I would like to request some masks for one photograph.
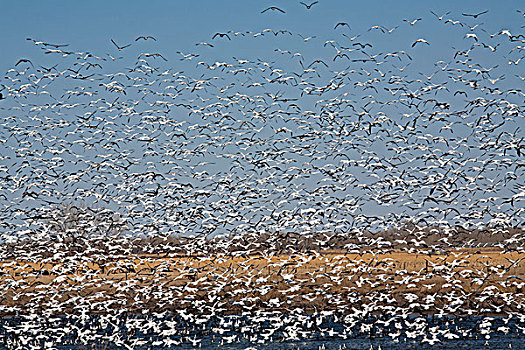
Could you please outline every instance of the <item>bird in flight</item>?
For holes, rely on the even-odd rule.
[[[204,42],[200,42],[195,44],[197,46],[205,46],[214,47],[214,45],[210,43]]]
[[[302,38],[304,42],[307,42],[312,39],[316,38],[316,36],[314,36],[304,37],[303,35],[299,34],[297,35]]]
[[[418,18],[411,21],[406,19],[403,19],[403,21],[408,23],[412,26],[416,24],[418,21],[422,20],[422,18]]]
[[[282,13],[285,13],[285,11],[275,6],[271,6],[267,8],[260,13],[264,13],[270,10],[274,11],[278,11]]]
[[[489,10],[485,10],[485,11],[475,14],[470,14],[462,13],[463,16],[472,17],[476,19],[477,17],[482,15],[489,12],[487,11]]]
[[[336,29],[340,26],[346,26],[350,29],[351,29],[348,23],[346,22],[339,22],[335,25],[334,29]]]
[[[226,33],[220,33],[218,32],[213,35],[212,40],[216,38],[218,35],[221,38],[225,37],[229,39],[227,40],[231,40],[230,36]]]
[[[112,61],[114,61],[118,60],[123,59],[122,55],[121,57],[114,57],[108,54],[107,54]]]
[[[430,45],[429,42],[424,39],[420,38],[421,39],[417,39],[411,46],[413,47],[417,44],[419,43],[423,43],[429,45]]]
[[[38,41],[32,38],[26,38],[26,40],[34,41],[35,45],[41,45],[54,47],[57,49],[62,47],[66,47],[70,45],[68,44],[55,44],[47,43],[42,41]]]
[[[342,35],[347,38],[351,41],[353,41],[359,37],[361,36],[359,35],[355,35],[357,36],[350,37],[347,35],[343,33]]]
[[[34,67],[32,62],[28,59],[22,58],[23,59],[19,59],[17,63],[14,65],[17,66],[21,63],[30,63],[32,67],[33,66]]]
[[[119,51],[120,51],[130,46],[131,46],[131,44],[123,45],[125,46],[120,46],[112,39],[111,38],[111,42],[116,46]]]
[[[309,5],[303,2],[300,2],[300,4],[304,5],[308,11],[309,10],[313,7],[311,6],[313,6],[319,2],[317,1],[315,1],[313,2]]]
[[[433,14],[440,22],[444,17],[445,16],[451,13],[450,11],[446,13],[445,14],[440,16],[435,13],[432,11],[430,11],[432,15]]]
[[[383,27],[383,29],[384,29],[386,33],[390,34],[399,27],[397,26],[396,26],[391,29],[387,29],[389,28]]]
[[[137,57],[139,58],[143,56],[146,57],[151,57],[155,58],[159,57],[163,59],[164,61],[168,61],[164,56],[159,53],[142,53]]]
[[[140,36],[136,38],[135,41],[137,41],[141,39],[146,40],[151,39],[155,41],[158,41],[152,36]]]
[[[452,19],[448,19],[443,23],[447,24],[448,23],[452,23],[450,24],[455,25],[459,24],[462,27],[466,26],[461,22],[459,20],[455,21],[451,20]]]

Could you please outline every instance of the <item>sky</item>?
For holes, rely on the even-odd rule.
[[[410,211],[431,217],[442,218],[444,214],[436,204],[425,199],[432,191],[425,181],[450,180],[449,171],[466,174],[461,181],[466,198],[454,204],[460,213],[481,212],[481,218],[467,215],[459,220],[484,219],[486,207],[499,208],[514,219],[521,220],[522,213],[504,200],[506,196],[523,197],[523,181],[505,173],[512,165],[486,170],[483,177],[478,169],[494,160],[496,164],[519,160],[512,145],[524,132],[523,118],[505,118],[496,111],[490,122],[504,123],[499,131],[476,134],[474,128],[486,132],[491,123],[484,124],[480,105],[470,116],[466,111],[465,98],[453,89],[467,89],[470,99],[480,96],[497,99],[485,90],[465,88],[465,81],[452,81],[471,61],[477,63],[463,76],[505,89],[522,87],[522,49],[510,51],[519,42],[510,42],[504,34],[488,38],[505,29],[514,34],[524,32],[525,18],[515,10],[524,9],[523,1],[344,1],[322,0],[308,9],[298,1],[151,1],[147,2],[125,1],[13,1],[4,3],[0,14],[1,36],[0,70],[5,76],[2,84],[10,84],[13,91],[38,92],[1,101],[0,112],[12,116],[0,131],[0,157],[8,153],[11,163],[0,171],[28,173],[43,162],[48,167],[60,157],[69,165],[62,167],[70,176],[57,186],[57,191],[71,190],[70,197],[79,194],[74,158],[60,150],[32,142],[33,133],[25,141],[30,151],[51,153],[46,161],[32,155],[29,168],[17,154],[26,152],[10,135],[13,130],[38,132],[38,121],[55,118],[73,122],[69,128],[52,127],[49,136],[65,143],[97,171],[96,161],[105,156],[122,166],[126,163],[104,148],[81,148],[82,139],[115,137],[131,158],[142,159],[133,171],[142,172],[152,166],[168,174],[171,165],[153,157],[135,131],[140,130],[142,138],[156,137],[155,152],[166,152],[166,145],[180,146],[164,137],[180,132],[158,121],[180,122],[191,141],[177,140],[190,150],[200,150],[207,137],[216,139],[207,146],[211,151],[208,160],[220,165],[196,165],[203,160],[198,153],[179,163],[191,171],[177,173],[173,180],[192,181],[197,192],[200,173],[210,175],[210,179],[200,181],[205,187],[218,178],[245,177],[244,169],[230,170],[244,151],[256,160],[261,154],[272,155],[264,140],[275,141],[275,147],[288,147],[286,157],[271,164],[283,168],[284,178],[268,186],[263,181],[273,174],[270,166],[251,178],[262,195],[260,201],[246,206],[238,201],[233,206],[247,215],[248,227],[273,209],[307,211],[324,206],[322,200],[308,191],[334,178],[323,167],[343,167],[349,180],[354,176],[359,185],[378,184],[367,196],[367,203],[359,203],[365,190],[358,186],[335,190],[333,201],[345,198],[356,208],[373,216],[406,211],[405,203],[418,204]],[[160,74],[151,82],[152,90],[129,83],[126,96],[119,95],[118,110],[105,103],[118,97],[108,87],[112,79],[119,80],[124,72],[135,78],[145,78],[128,67],[139,67],[141,58],[161,71],[169,69],[183,86],[194,84],[201,78],[217,83],[215,88],[185,90],[167,102],[192,101],[194,109],[230,113],[233,120],[210,123],[210,118],[179,106],[165,113],[156,93],[173,91]],[[431,103],[422,105],[428,125],[420,124],[413,135],[407,127],[418,114],[401,100],[378,107],[372,103],[398,98],[386,89],[402,74],[408,87],[420,90],[446,80],[451,91],[426,91],[424,95],[450,101],[452,110],[459,113],[437,122],[428,115],[436,109]],[[244,93],[261,102],[253,110],[261,109],[273,93],[297,100],[302,113],[272,120],[249,119],[246,110],[224,109],[222,104],[232,100],[232,92]],[[83,187],[109,187],[108,193],[114,193],[116,201],[110,204],[117,212],[125,197],[159,192],[153,182],[138,190],[104,178],[115,169],[108,165],[106,172],[92,173],[93,179],[80,181]],[[78,81],[71,72],[90,61],[77,54],[62,58],[57,54],[46,54],[33,41],[67,45],[66,51],[90,53],[103,58],[103,68],[81,68],[84,74],[97,74],[97,81]],[[370,162],[389,163],[396,154],[388,148],[387,125],[383,116],[393,118],[397,132],[407,140],[408,152],[401,151],[403,159],[390,173],[369,167]],[[312,87],[269,82],[281,72],[297,83],[300,72],[310,67],[317,69],[304,75],[314,85],[345,83],[345,87],[317,95],[308,93]],[[291,128],[294,135],[313,126],[330,136],[311,141],[319,153],[311,153],[301,142],[275,131],[282,127]],[[409,172],[415,173],[412,188],[404,188],[398,204],[378,199],[390,191],[387,180],[397,181]],[[425,154],[426,143],[433,145],[427,152],[450,153],[462,166],[439,166],[441,159],[429,160],[435,166],[427,168],[417,157]],[[16,201],[24,196],[24,185],[0,190],[0,195],[13,196],[6,205],[12,212],[38,204]],[[368,136],[368,148],[344,151],[349,162],[333,154],[333,143],[348,141],[341,149]],[[209,209],[207,220],[220,224],[230,217],[225,211],[212,217],[219,198],[197,199],[197,203]],[[358,131],[342,141],[341,132],[345,127],[350,129],[363,107],[372,110]],[[89,126],[79,124],[79,114],[87,120],[98,110],[106,128],[97,135]],[[58,63],[61,77],[50,82],[31,76],[42,67],[51,67]],[[354,61],[335,57],[336,51],[344,46],[352,59],[374,54],[387,63]],[[253,122],[253,128],[264,141],[243,149],[243,137],[253,132],[245,127],[244,120]],[[491,156],[482,145],[496,140],[508,142],[503,155]],[[136,102],[143,119],[129,122],[120,118],[122,112]],[[92,98],[66,94],[79,88],[98,93],[92,99],[103,98],[104,102],[89,103]],[[330,110],[328,98],[351,99],[345,110]],[[235,68],[250,67],[253,72],[235,74],[218,67],[225,62],[235,63]],[[405,49],[410,55],[410,68],[402,72],[408,58],[386,58],[385,54]],[[472,29],[439,21],[430,11],[451,20],[460,20]],[[149,208],[158,221],[164,220],[165,212],[155,213],[155,206],[167,199],[161,196]],[[523,106],[523,98],[517,93],[506,93],[505,100]],[[493,53],[470,36],[474,33],[485,43],[502,45]],[[295,164],[316,173],[311,178],[306,170],[289,180]],[[366,79],[377,79],[378,89],[361,89]],[[454,147],[423,139],[429,136],[449,140]],[[370,43],[374,46],[364,53],[355,46],[357,42]],[[473,46],[470,57],[453,54]],[[274,116],[280,114],[279,108],[292,109],[277,104],[270,108]],[[367,169],[351,166],[352,161],[368,162]],[[63,101],[55,107],[56,115],[46,109],[58,99]],[[294,34],[271,35],[269,31],[288,30]],[[276,6],[286,12],[272,11],[261,12],[270,6]],[[381,26],[393,32],[386,35],[372,26]],[[152,36],[157,40],[135,41],[139,36]],[[164,194],[170,194],[172,183],[166,180]],[[472,69],[489,69],[490,73],[474,74]],[[490,191],[492,182],[499,184],[494,197]],[[158,108],[154,118],[146,119],[152,108]],[[184,221],[174,214],[174,222],[183,227]],[[270,62],[268,71],[260,70],[262,62]],[[340,22],[347,22],[350,27],[333,28]],[[230,92],[217,91],[230,82]],[[463,14],[475,14],[488,11],[476,19]],[[318,154],[325,158],[310,161],[309,156]],[[217,33],[227,33],[231,39],[213,36]],[[119,52],[112,40],[120,46],[132,45]],[[324,59],[330,67],[323,67],[316,59]],[[251,83],[268,83],[258,88],[247,85]],[[183,59],[188,54],[199,55],[194,59]],[[224,139],[233,141],[228,145],[219,145]],[[152,52],[166,59],[146,56]],[[330,81],[339,71],[346,74]],[[291,193],[294,185],[301,197]],[[330,112],[337,116],[332,126]],[[413,44],[419,39],[430,43]],[[20,59],[30,59],[33,66]],[[195,44],[211,43],[213,47]],[[225,161],[228,154],[236,155]],[[251,61],[245,65],[238,60]]]
[[[426,19],[418,24],[420,30],[430,29],[436,24],[429,9],[440,15],[450,10],[460,20],[460,13],[474,13],[489,10],[491,22],[500,26],[491,28],[495,31],[502,29],[502,25],[508,29],[517,30],[523,24],[515,10],[525,7],[520,0],[498,1],[390,1],[347,1],[321,0],[309,10],[297,1],[151,1],[146,2],[138,1],[35,1],[3,1],[0,17],[2,32],[0,43],[3,49],[0,55],[0,72],[4,72],[15,64],[19,58],[30,56],[35,52],[32,43],[24,39],[29,37],[53,43],[70,43],[73,47],[87,48],[95,52],[111,52],[114,48],[109,39],[113,38],[118,44],[132,42],[138,35],[153,35],[158,40],[164,55],[170,60],[178,59],[177,51],[196,52],[200,49],[193,45],[198,42],[209,41],[215,32],[231,30],[240,31],[246,30],[255,31],[267,28],[281,28],[318,36],[317,40],[321,43],[333,36],[333,26],[340,21],[349,22],[353,32],[362,33],[373,25],[382,25],[389,28],[402,24],[402,18],[413,19],[422,16]],[[218,57],[227,56],[233,44],[238,51],[254,49],[231,43],[223,43],[214,47],[213,53]],[[285,10],[285,14],[271,12],[259,13],[269,6],[277,6]],[[441,33],[441,39],[447,41],[447,31]],[[273,43],[267,43],[272,50]]]

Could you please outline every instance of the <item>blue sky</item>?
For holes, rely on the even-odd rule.
[[[1,101],[0,112],[10,114],[11,118],[0,131],[1,153],[9,153],[13,165],[5,172],[30,172],[59,154],[68,165],[61,167],[66,174],[77,173],[77,167],[95,169],[88,180],[58,183],[56,199],[65,191],[74,200],[79,193],[74,186],[103,187],[117,199],[154,192],[157,184],[152,183],[136,192],[133,186],[121,187],[122,172],[109,183],[94,165],[104,156],[124,167],[125,161],[119,155],[123,150],[140,160],[134,171],[140,172],[151,166],[169,172],[170,163],[160,163],[159,157],[148,156],[147,146],[134,131],[141,130],[141,137],[156,137],[155,151],[164,152],[168,147],[199,150],[205,140],[201,136],[216,137],[207,145],[213,165],[197,165],[202,159],[198,153],[173,163],[184,167],[185,171],[174,170],[173,182],[163,184],[166,195],[174,183],[192,181],[197,186],[196,174],[206,170],[213,179],[200,181],[204,188],[217,178],[233,176],[243,180],[247,173],[244,168],[231,170],[237,159],[224,159],[226,153],[252,152],[247,160],[252,161],[265,152],[271,156],[274,149],[263,142],[244,147],[243,137],[256,135],[274,143],[272,147],[286,147],[285,157],[272,160],[284,177],[265,188],[264,181],[274,173],[270,167],[249,173],[253,181],[245,186],[260,185],[260,192],[271,192],[270,200],[243,207],[238,201],[234,206],[248,214],[263,216],[279,205],[281,209],[323,207],[327,203],[308,192],[320,181],[335,181],[322,166],[344,168],[347,179],[355,177],[360,186],[377,182],[377,186],[366,194],[367,203],[357,208],[369,214],[385,214],[405,211],[438,217],[435,203],[424,199],[438,187],[447,201],[452,198],[436,179],[452,180],[449,171],[467,176],[456,181],[463,186],[462,198],[452,205],[464,212],[476,212],[479,207],[513,209],[501,203],[510,195],[517,195],[523,183],[518,177],[510,180],[505,171],[513,168],[519,176],[525,168],[498,165],[510,156],[511,164],[518,159],[512,144],[524,133],[523,117],[513,119],[495,109],[492,117],[483,119],[487,110],[480,105],[472,113],[465,96],[455,94],[456,89],[467,89],[470,101],[479,96],[497,100],[488,88],[514,89],[523,87],[522,49],[510,51],[520,42],[511,42],[506,35],[490,36],[506,28],[515,35],[524,32],[525,18],[517,11],[524,1],[370,1],[364,2],[321,0],[309,10],[298,1],[148,1],[92,1],[88,2],[32,1],[4,3],[0,18],[4,34],[1,39],[0,72],[9,72],[21,58],[32,60],[34,67],[22,62],[2,80],[16,91],[32,92]],[[418,124],[414,134],[407,126],[419,117],[413,105],[405,106],[401,97],[385,90],[394,86],[400,75],[406,88],[425,92],[426,97],[451,102],[450,115],[438,121],[429,116],[438,109],[431,101],[421,102],[425,122]],[[48,160],[32,157],[29,167],[16,152],[24,152],[9,133],[39,131],[39,117],[70,121],[70,129],[50,127],[45,136],[59,140],[53,147],[32,142],[34,134],[26,135],[26,143],[37,152],[47,152]],[[126,81],[128,95],[119,95],[107,88],[111,80],[124,72],[135,78],[149,78],[128,68],[140,65],[141,53],[159,53],[168,60],[149,58],[144,62],[154,65],[159,73],[149,88]],[[105,58],[102,68],[83,68],[82,74],[96,74],[96,80],[79,82],[71,72],[88,62],[79,53],[62,59],[59,54],[44,54],[42,49],[26,38],[57,44],[70,44],[65,50],[90,53]],[[301,140],[289,140],[287,132],[275,132],[285,126],[295,135],[303,132],[301,122],[310,123],[306,127],[332,136],[309,140],[317,149],[317,154],[304,147]],[[393,189],[385,179],[404,180],[409,172],[419,185],[406,185],[396,204],[379,202],[378,197]],[[268,94],[279,94],[299,101],[301,112],[281,119],[279,108],[291,110],[295,107],[272,104]],[[216,112],[212,117],[175,107],[168,112],[157,101],[163,95],[167,103],[192,101],[192,108]],[[105,118],[107,135],[80,124],[78,116],[88,119],[102,108],[103,113],[92,118]],[[78,146],[90,138],[102,143],[112,137],[119,140],[120,150]],[[50,81],[36,79],[40,65],[50,67],[57,63],[61,78]],[[408,152],[389,150],[388,131],[404,136]],[[363,188],[349,186],[333,191],[338,198],[362,198]],[[5,193],[13,198],[10,209],[35,205],[19,201],[25,189],[22,185]],[[233,102],[233,93],[245,94],[258,101],[238,108],[234,104],[224,107],[225,101]],[[399,165],[382,171],[369,166],[370,162],[389,163],[398,151],[403,155]],[[181,132],[158,122],[166,119],[180,122],[189,140],[167,137]],[[233,62],[232,69],[249,67],[252,72],[238,74],[219,68],[209,69],[217,62]],[[493,156],[482,145],[505,141],[505,154]],[[334,137],[345,128],[351,129],[357,120],[359,132],[345,140]],[[409,70],[401,71],[409,59],[384,56],[403,49],[412,57]],[[303,91],[340,82],[343,87],[316,94]],[[447,24],[435,18],[430,10],[448,19],[461,21],[473,29]],[[330,98],[351,100],[342,110],[330,110]],[[504,101],[522,106],[523,100],[519,94],[505,92]],[[134,104],[141,117],[121,118],[120,112]],[[216,84],[214,88],[194,90],[190,87],[200,79]],[[270,83],[278,74],[277,69],[297,84]],[[271,118],[255,118],[248,113],[264,108],[269,107]],[[160,72],[169,70],[185,77],[166,82]],[[210,119],[223,112],[233,115],[232,119],[213,124]],[[89,96],[67,95],[67,91],[81,88],[97,94]],[[87,160],[80,166],[61,148],[66,148]],[[294,35],[257,35],[268,30],[289,30]],[[351,58],[335,60],[336,51],[344,46]],[[460,165],[439,166],[445,153]],[[339,141],[349,162],[330,148]],[[174,98],[168,96],[174,80],[182,88]],[[356,42],[373,43],[373,48],[357,51]],[[447,149],[442,141],[424,141],[429,136],[449,141],[453,149]],[[359,58],[378,54],[378,62],[359,62]],[[496,132],[485,132],[492,122],[504,125]],[[490,160],[496,164],[481,177],[479,172]],[[214,200],[198,197],[208,208],[216,208]],[[424,162],[416,157],[433,153],[441,155]],[[295,186],[300,195],[278,192],[274,188],[290,190]],[[228,33],[232,40],[211,37],[217,32]],[[181,60],[181,53],[199,55],[195,60]],[[139,36],[155,36],[157,41],[134,41]],[[368,79],[375,79],[376,91],[363,85]],[[270,6],[277,6],[287,12],[261,11]],[[333,28],[337,22],[348,22],[351,28]],[[358,115],[364,107],[372,111],[362,120]],[[456,52],[470,49],[470,57],[456,56]],[[386,35],[372,26],[382,26],[393,32]],[[351,160],[367,163],[367,168],[351,165]],[[261,70],[260,60],[270,63],[271,69]],[[298,78],[312,63],[316,70]],[[477,19],[462,16],[489,11]],[[501,45],[493,52],[480,44]],[[313,62],[320,58],[329,63],[329,68]],[[119,52],[110,39],[122,46],[132,45]],[[483,89],[467,87],[477,79]],[[118,99],[118,110],[105,104]],[[265,86],[249,87],[251,78]],[[391,117],[395,125],[383,124],[385,116]],[[364,139],[367,147],[350,149]],[[427,39],[430,45],[422,43],[412,46],[417,39]],[[214,47],[196,46],[199,42],[213,43]],[[108,55],[125,58],[112,63]],[[497,183],[496,194],[491,197],[492,183]],[[434,82],[447,90],[432,90]],[[90,193],[86,198],[93,200],[101,193]],[[311,154],[323,156],[310,163]],[[243,121],[251,121],[254,129],[247,128]],[[521,212],[507,214],[519,220]],[[238,58],[250,60],[246,65],[237,62]],[[396,99],[393,104],[372,104]],[[290,50],[289,54],[279,54],[277,49]],[[224,140],[232,141],[227,147],[219,144]],[[107,166],[107,174],[111,174],[116,167]],[[475,73],[474,69],[487,70],[491,73]],[[332,48],[328,40],[335,40],[339,43]],[[467,35],[479,35],[480,43]],[[231,82],[229,92],[220,91]],[[101,103],[88,103],[96,99],[106,99]],[[251,32],[244,37],[233,32]],[[293,168],[307,170],[297,175]],[[347,38],[361,35],[355,42]],[[161,196],[157,200],[164,204],[167,200]],[[433,180],[433,190],[426,184]],[[406,23],[419,19],[414,25]]]
[[[177,51],[194,52],[200,49],[194,46],[195,42],[210,41],[215,31],[244,30],[258,31],[267,28],[286,29],[306,35],[315,34],[321,43],[334,35],[333,26],[340,21],[347,21],[352,27],[352,32],[363,33],[372,25],[383,25],[389,28],[403,24],[402,19],[425,18],[418,25],[418,31],[432,30],[436,23],[429,9],[440,15],[447,11],[452,11],[452,17],[461,20],[461,12],[474,13],[489,9],[490,25],[497,25],[491,30],[509,29],[518,30],[523,23],[515,9],[525,8],[522,1],[363,1],[347,1],[321,0],[309,10],[296,1],[101,1],[9,1],[3,2],[0,20],[3,34],[0,40],[3,49],[0,55],[0,71],[5,71],[17,62],[20,57],[30,57],[34,52],[34,47],[25,39],[29,37],[53,43],[70,43],[73,48],[82,48],[97,52],[112,52],[111,37],[119,44],[132,42],[138,35],[152,35],[157,38],[164,55],[171,60],[178,58]],[[212,53],[219,57],[228,55],[233,43],[224,43],[215,47]],[[281,7],[287,14],[269,12],[261,14],[262,10],[271,5]],[[236,50],[243,50],[242,44],[234,43]],[[447,31],[442,31],[442,39],[447,41]],[[481,17],[481,22],[487,22],[487,17]],[[254,50],[250,47],[244,50]]]

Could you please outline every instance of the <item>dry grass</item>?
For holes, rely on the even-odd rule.
[[[292,309],[334,308],[340,305],[359,305],[374,297],[383,297],[385,305],[407,305],[408,294],[417,295],[421,313],[432,312],[447,305],[446,298],[437,298],[433,303],[423,302],[430,297],[460,294],[467,295],[467,303],[461,306],[464,312],[478,313],[496,307],[496,311],[516,308],[512,303],[505,305],[501,298],[510,294],[519,300],[516,305],[524,301],[525,279],[525,254],[516,252],[504,252],[496,250],[463,249],[439,254],[428,255],[394,251],[378,254],[348,254],[340,253],[283,255],[270,257],[257,255],[238,257],[225,256],[203,257],[175,257],[137,256],[97,262],[53,261],[5,261],[0,264],[0,305],[23,310],[30,307],[43,310],[50,305],[63,303],[66,311],[76,306],[70,300],[84,301],[92,312],[102,312],[111,299],[110,307],[119,308],[125,307],[134,312],[199,307],[219,302],[217,307],[226,313],[273,307]],[[485,305],[475,298],[486,294],[490,297],[483,300],[490,304]],[[274,299],[279,299],[279,305],[271,304]]]

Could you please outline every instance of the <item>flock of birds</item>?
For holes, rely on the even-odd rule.
[[[64,254],[30,262],[13,261],[2,265],[0,271],[5,276],[0,280],[3,318],[0,330],[0,340],[5,348],[49,348],[109,345],[129,349],[175,348],[179,346],[242,348],[278,343],[290,346],[303,342],[341,341],[337,346],[355,343],[356,339],[389,339],[389,348],[406,348],[411,344],[431,345],[453,341],[464,346],[476,341],[482,344],[498,337],[506,337],[506,342],[519,343],[525,332],[524,297],[525,281],[514,274],[523,257],[500,266],[491,265],[490,257],[479,256],[474,264],[467,263],[472,253],[452,252],[449,257],[428,258],[429,266],[421,269],[393,258],[387,253],[377,253],[375,258],[338,254],[325,255],[315,252],[291,255],[193,256],[183,258],[161,259],[157,256],[130,257],[129,253],[113,251],[103,242],[88,253]],[[89,266],[89,262],[102,266],[105,258],[104,269]]]
[[[199,275],[191,263],[178,272],[182,279],[171,285],[163,268],[115,282],[106,270],[78,274],[81,265],[114,258],[124,262],[132,254],[192,255],[198,263],[203,255],[272,257],[297,254],[299,239],[315,251],[338,249],[359,251],[364,245],[387,252],[398,243],[411,253],[453,248],[454,233],[483,231],[496,238],[483,244],[523,254],[525,152],[523,70],[525,35],[505,29],[491,32],[478,19],[490,23],[490,14],[485,11],[453,17],[451,13],[404,20],[391,29],[377,24],[359,35],[348,22],[335,22],[330,39],[283,29],[217,32],[210,35],[211,42],[196,42],[194,52],[178,52],[177,71],[169,67],[171,60],[153,47],[161,40],[141,34],[132,43],[109,39],[110,54],[73,50],[69,44],[56,44],[28,38],[46,56],[17,59],[0,82],[0,240],[2,261],[56,263],[51,284],[42,283],[44,268],[28,270],[27,263],[11,276],[7,265],[2,265],[0,284],[0,346],[8,348],[56,348],[62,345],[106,343],[127,348],[160,348],[187,345],[238,343],[251,346],[268,341],[335,338],[347,339],[362,334],[387,336],[396,341],[413,339],[432,344],[449,339],[490,338],[492,333],[524,334],[522,279],[509,273],[520,261],[512,261],[509,268],[479,269],[468,274],[476,290],[465,289],[453,264],[432,266],[442,274],[442,295],[429,288],[425,298],[407,291],[398,301],[385,286],[418,283],[436,276],[426,271],[409,273],[400,267],[391,281],[380,270],[390,262],[376,260],[374,266],[351,265],[331,272],[315,271],[306,277],[284,272],[285,262],[270,275],[262,270],[250,276],[233,269]],[[420,22],[433,20],[459,39],[460,47],[439,47],[439,53],[424,53],[439,44],[430,35],[408,40],[405,46],[390,50],[374,41],[385,36],[421,36]],[[275,49],[264,56],[207,60],[211,49],[238,40],[258,46],[258,40],[275,43]],[[288,307],[287,300],[326,298],[317,311]],[[483,316],[476,325],[450,317],[458,312]],[[350,288],[330,290],[345,278],[340,272],[353,268]],[[273,5],[260,12],[266,15],[289,15],[282,9]],[[486,284],[490,275],[509,276],[500,286]],[[439,315],[441,324],[425,316],[429,308]],[[310,12],[319,2],[300,3]],[[428,238],[436,232],[444,235],[432,243]],[[297,296],[313,280],[310,293]],[[474,236],[464,244],[481,246]],[[398,233],[385,240],[384,232]],[[225,312],[235,305],[236,314]],[[371,291],[361,296],[360,288]]]

